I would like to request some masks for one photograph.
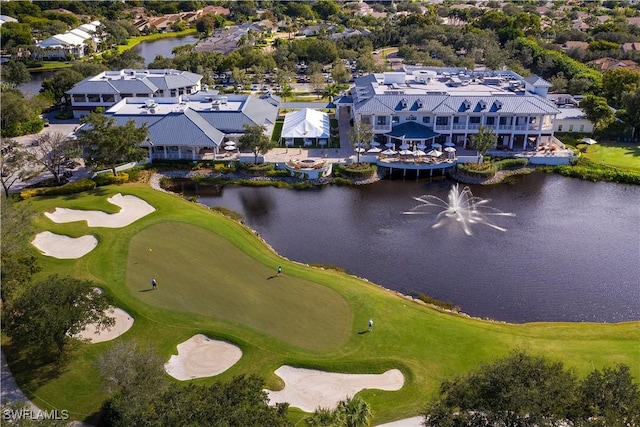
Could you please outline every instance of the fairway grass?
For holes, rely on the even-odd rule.
[[[462,374],[517,349],[562,361],[581,377],[593,369],[625,362],[636,379],[640,379],[640,322],[609,324],[581,323],[544,323],[510,324],[469,318],[428,307],[354,277],[331,270],[310,267],[279,257],[248,228],[200,205],[136,184],[122,186],[104,187],[80,195],[34,199],[29,203],[40,215],[35,219],[36,233],[45,231],[77,237],[87,234],[95,235],[99,243],[93,251],[77,260],[60,260],[43,256],[33,249],[43,269],[38,278],[54,273],[94,280],[114,299],[114,305],[130,313],[136,321],[131,329],[117,340],[132,340],[153,345],[166,362],[175,351],[177,345],[198,333],[236,345],[242,350],[241,360],[218,377],[194,380],[195,384],[207,384],[245,373],[262,375],[270,389],[277,390],[284,384],[273,372],[283,365],[337,372],[379,374],[396,367],[404,374],[405,384],[399,391],[365,390],[358,395],[371,404],[377,423],[416,415],[437,392],[441,380]],[[105,397],[94,361],[116,341],[94,344],[77,344],[63,366],[35,366],[3,337],[8,361],[25,393],[44,409],[68,409],[73,417],[82,418],[97,411]],[[54,224],[41,213],[58,207],[115,211],[105,199],[118,192],[138,196],[156,208],[154,213],[122,229],[90,228],[85,222]],[[158,290],[149,292],[151,276],[158,278]],[[374,331],[366,333],[368,318],[374,318]],[[283,266],[283,277],[274,277],[277,266]]]
[[[584,156],[588,159],[599,164],[604,164],[618,168],[631,171],[640,172],[640,144],[636,143],[608,142],[589,145]]]

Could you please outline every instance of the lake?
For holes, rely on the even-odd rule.
[[[226,187],[215,192],[200,190],[200,202],[210,206],[222,206],[239,212],[247,225],[253,228],[280,254],[298,262],[335,265],[384,287],[407,293],[423,293],[440,300],[452,302],[472,316],[515,322],[544,321],[577,321],[616,322],[640,319],[640,187],[607,183],[595,183],[545,174],[533,174],[516,178],[514,183],[491,186],[470,186],[474,196],[490,200],[489,206],[516,216],[491,218],[494,224],[506,228],[504,232],[482,224],[471,224],[472,236],[466,235],[460,223],[451,220],[439,228],[432,228],[438,211],[425,215],[402,215],[420,203],[412,198],[431,193],[445,200],[453,182],[447,181],[384,180],[374,184],[352,187],[326,187],[309,190],[237,187]]]

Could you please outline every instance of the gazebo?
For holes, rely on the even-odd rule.
[[[296,139],[301,143],[298,145],[311,146],[326,146],[330,136],[330,120],[328,114],[313,109],[305,108],[300,110],[286,114],[282,129],[281,138],[287,146],[295,145]]]
[[[435,137],[439,136],[439,134],[433,131],[432,128],[422,125],[413,121],[407,121],[407,122],[393,126],[391,131],[385,134],[389,137],[400,141],[400,145],[407,145],[416,144],[419,142],[423,142],[425,146],[429,141],[433,142]]]

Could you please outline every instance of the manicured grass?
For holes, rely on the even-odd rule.
[[[604,164],[622,169],[633,171],[640,172],[640,144],[616,142],[599,142],[599,143],[588,146],[584,155],[587,158],[595,162]]]
[[[353,277],[335,271],[309,267],[279,257],[250,230],[206,208],[140,185],[104,187],[87,194],[54,198],[35,198],[29,203],[40,212],[58,207],[115,210],[105,199],[114,193],[133,194],[153,205],[158,211],[122,229],[90,228],[84,223],[54,224],[41,214],[34,222],[38,229],[76,236],[89,233],[98,237],[98,248],[79,260],[58,260],[37,255],[43,268],[40,277],[55,272],[95,280],[115,299],[115,303],[135,317],[134,327],[119,339],[153,344],[165,360],[176,353],[175,346],[197,333],[232,342],[244,351],[240,362],[219,377],[197,380],[199,384],[227,380],[240,373],[255,373],[264,377],[270,389],[283,384],[272,372],[283,364],[343,372],[378,373],[397,367],[405,376],[405,386],[397,392],[366,390],[359,395],[372,405],[376,423],[416,415],[436,392],[441,380],[476,369],[479,363],[492,361],[517,347],[561,361],[582,376],[593,369],[620,363],[628,364],[635,378],[640,380],[640,321],[615,324],[572,323],[534,323],[518,325],[479,320],[435,310]],[[94,363],[98,355],[114,342],[93,345],[79,344],[64,366],[57,370],[48,365],[35,367],[10,345],[6,347],[7,357],[26,393],[45,408],[69,409],[77,417],[97,411],[104,396]],[[158,277],[158,291],[146,292],[151,277]],[[285,276],[268,280],[280,264]],[[367,319],[375,319],[374,331],[366,334]]]
[[[60,69],[69,68],[73,66],[73,62],[51,61],[44,61],[40,67],[35,67],[27,69],[31,72],[50,71],[55,71]]]

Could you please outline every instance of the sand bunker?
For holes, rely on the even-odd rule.
[[[393,369],[381,374],[346,374],[334,373],[298,368],[284,365],[274,372],[285,381],[285,387],[279,391],[267,391],[271,405],[282,402],[289,402],[292,407],[297,407],[307,412],[312,412],[319,407],[334,409],[340,400],[353,396],[358,392],[364,389],[378,389],[390,391],[400,390],[404,383],[404,378],[400,370]]]
[[[89,227],[95,227],[117,228],[124,227],[155,211],[155,208],[150,205],[145,201],[135,196],[129,195],[124,196],[119,193],[107,199],[109,202],[120,207],[120,212],[111,215],[101,211],[80,210],[63,208],[56,208],[53,213],[45,212],[46,216],[56,223],[64,223],[80,221],[86,221]]]
[[[198,378],[207,377],[218,375],[233,366],[242,356],[242,352],[238,347],[223,341],[213,340],[201,334],[197,334],[188,340],[182,343],[177,345],[178,355],[173,355],[165,365],[165,371],[173,377],[181,381]]]
[[[97,329],[95,324],[90,324],[85,327],[84,330],[75,335],[74,338],[78,338],[84,340],[88,340],[91,344],[112,340],[123,334],[133,326],[134,320],[128,313],[121,309],[116,307],[112,307],[107,312],[107,316],[115,318],[115,324],[111,327],[107,329]]]
[[[94,249],[98,243],[97,239],[91,235],[82,236],[78,238],[74,238],[64,235],[59,235],[46,231],[37,234],[31,243],[45,255],[61,259],[76,259],[85,255]]]

